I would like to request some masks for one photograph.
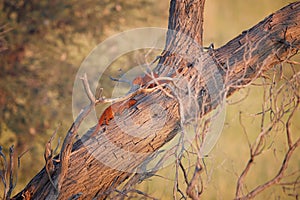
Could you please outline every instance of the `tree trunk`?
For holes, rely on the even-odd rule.
[[[98,128],[96,136],[84,137],[73,144],[74,133],[78,124],[74,123],[69,132],[71,137],[66,136],[71,140],[65,141],[66,147],[62,149],[67,154],[61,154],[60,161],[53,161],[55,167],[50,173],[55,186],[51,185],[45,167],[31,180],[25,188],[11,199],[51,199],[55,198],[62,199],[104,199],[129,177],[146,165],[150,156],[173,138],[181,129],[183,124],[194,117],[187,114],[192,112],[193,106],[205,107],[200,115],[203,116],[217,106],[220,101],[215,101],[211,93],[230,96],[234,91],[246,86],[261,75],[265,71],[296,54],[300,44],[300,2],[292,3],[264,19],[264,20],[218,49],[211,48],[205,52],[201,47],[202,43],[204,0],[186,0],[182,1],[176,0],[171,0],[169,23],[165,49],[160,58],[159,63],[154,72],[162,77],[171,77],[172,81],[167,82],[167,86],[148,88],[150,92],[138,92],[122,102],[127,102],[132,99],[136,101],[134,105],[126,107],[112,120]],[[192,88],[191,92],[198,101],[182,109],[180,103],[180,99],[173,96],[185,96],[175,87],[180,85]],[[208,95],[202,92],[208,90],[208,81],[218,79]],[[120,125],[119,119],[131,119],[135,125],[129,123]],[[154,133],[141,138],[134,135],[141,133],[149,132]],[[152,110],[153,101],[159,105],[161,109]],[[93,127],[86,135],[90,135],[97,127]],[[166,120],[162,122],[159,117],[164,115]],[[155,127],[152,120],[156,119]],[[68,154],[70,147],[72,151]],[[222,83],[221,87],[217,83]]]

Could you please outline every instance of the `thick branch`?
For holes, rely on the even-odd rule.
[[[170,9],[169,22],[168,29],[170,30],[167,35],[167,40],[166,44],[169,45],[172,43],[168,40],[170,40],[177,38],[171,33],[182,33],[186,35],[195,40],[198,44],[202,46],[203,40],[203,17],[205,0],[193,1],[195,0],[178,1],[172,0],[170,4]],[[176,32],[171,32],[174,31]]]

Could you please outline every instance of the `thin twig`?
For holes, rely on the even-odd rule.
[[[9,187],[6,195],[6,199],[9,200],[13,190],[15,188],[16,184],[15,182],[14,184],[14,177],[13,179],[14,171],[14,160],[13,162],[14,156],[14,145],[12,145],[9,150],[10,165],[9,178]]]
[[[93,103],[94,105],[95,101],[95,98],[90,88],[87,77],[87,76],[86,72],[83,76],[84,77],[79,78],[82,80],[84,88],[88,98],[89,98],[91,104]]]
[[[46,142],[44,154],[45,164],[45,169],[48,176],[49,180],[56,191],[57,191],[57,187],[53,180],[52,181],[52,177],[51,177],[54,171],[53,156],[53,151],[51,145],[54,138],[57,133],[58,129],[57,127],[56,129],[47,143]]]
[[[18,168],[20,168],[21,160],[22,157],[32,149],[33,148],[30,148],[21,153],[18,157]]]

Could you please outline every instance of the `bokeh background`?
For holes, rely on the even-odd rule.
[[[108,37],[126,30],[142,27],[167,27],[168,19],[169,1],[149,0],[114,1],[104,0],[99,1],[89,0],[85,1],[75,0],[67,1],[27,0],[1,0],[0,5],[0,135],[0,144],[7,151],[10,145],[14,144],[18,154],[28,150],[21,160],[21,166],[18,172],[18,181],[15,192],[21,190],[26,184],[44,165],[43,154],[45,144],[49,139],[55,129],[60,126],[58,134],[62,139],[72,122],[72,94],[73,84],[77,70],[84,59],[95,46]],[[206,176],[207,182],[205,190],[204,199],[230,199],[234,197],[237,178],[248,160],[249,152],[245,135],[241,126],[238,122],[240,112],[246,113],[244,125],[249,127],[248,132],[254,138],[259,132],[260,120],[249,116],[261,111],[263,96],[261,87],[252,86],[240,91],[228,100],[226,121],[221,137],[213,151],[206,160],[208,166]],[[292,1],[286,0],[208,0],[205,8],[204,43],[207,47],[211,42],[217,48],[224,44],[244,30],[248,29],[270,14]],[[280,148],[284,148],[285,138],[277,133],[276,140],[279,144],[276,154],[271,150],[264,155],[255,166],[247,183],[250,189],[275,175],[279,166],[282,152]],[[172,199],[174,166],[170,166],[158,172],[162,177],[154,177],[139,186],[139,188],[160,199]],[[105,76],[117,76],[118,69],[126,70],[135,65],[134,58],[128,57],[115,63]],[[264,192],[258,199],[276,199],[289,198],[279,185]],[[300,155],[298,150],[290,166],[296,170],[300,169]],[[300,125],[295,121],[293,128],[294,132],[299,135]],[[243,101],[232,105],[229,103],[237,101],[247,95]],[[110,87],[110,83],[104,81],[104,87]],[[299,110],[296,119],[300,120]]]

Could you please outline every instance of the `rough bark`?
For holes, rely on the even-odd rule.
[[[175,85],[187,77],[197,77],[192,84],[196,91],[205,86],[208,79],[215,80],[215,74],[220,74],[228,96],[238,89],[244,87],[261,75],[262,72],[287,59],[296,53],[300,45],[300,2],[296,2],[289,5],[269,16],[252,28],[246,31],[223,46],[217,49],[210,49],[206,51],[199,47],[202,43],[202,26],[204,1],[194,1],[190,0],[180,1],[171,0],[169,28],[177,32],[169,31],[167,35],[166,47],[154,72],[164,77],[167,76],[179,81]],[[75,142],[68,160],[67,172],[57,193],[48,178],[45,168],[40,171],[21,192],[12,199],[51,199],[55,197],[62,199],[76,198],[81,199],[103,199],[128,178],[144,160],[174,137],[181,127],[180,105],[176,98],[169,97],[160,87],[149,93],[139,93],[133,97],[137,102],[118,117],[125,119],[131,119],[136,125],[123,124],[129,132],[137,133],[142,130],[156,133],[141,139],[124,133],[124,129],[114,119],[107,125],[103,125],[96,137],[86,137]],[[61,163],[54,162],[55,167],[52,177],[54,184],[58,182]],[[150,109],[154,101],[164,109],[158,110],[154,113]],[[159,117],[163,112],[167,113],[165,124],[159,124]],[[109,163],[115,167],[120,166],[123,170],[113,169],[102,162]],[[156,127],[150,122],[158,115]],[[204,112],[208,112],[217,105],[210,105]],[[117,149],[109,146],[109,142],[121,148]],[[128,163],[128,152],[134,152]],[[194,68],[201,67],[201,74]],[[184,36],[188,36],[192,40],[186,40]],[[171,92],[168,88],[164,90]],[[97,158],[101,158],[101,162]]]

